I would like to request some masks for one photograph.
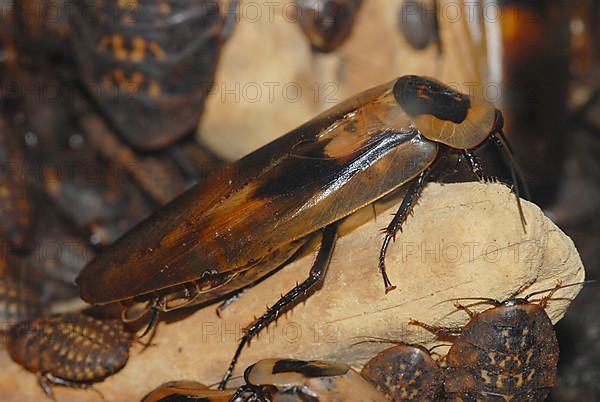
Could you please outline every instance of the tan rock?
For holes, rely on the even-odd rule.
[[[558,282],[572,283],[584,280],[584,269],[572,241],[551,222],[534,203],[523,202],[527,223],[527,233],[523,233],[513,194],[504,185],[471,183],[442,185],[429,183],[405,227],[388,251],[387,264],[389,275],[398,288],[386,296],[377,266],[377,258],[382,239],[379,229],[386,226],[397,205],[378,212],[376,221],[372,220],[340,238],[323,289],[268,328],[243,352],[236,375],[258,359],[270,357],[290,357],[306,359],[334,359],[347,362],[358,368],[377,351],[386,346],[379,344],[352,345],[367,336],[376,336],[414,342],[431,342],[431,335],[418,328],[406,325],[410,318],[437,324],[462,325],[468,317],[454,309],[452,299],[463,297],[488,297],[503,300],[526,284],[532,285],[522,293],[551,288]],[[305,279],[315,253],[310,253],[248,291],[224,311],[222,320],[216,316],[214,307],[209,306],[180,321],[159,325],[153,346],[140,354],[140,345],[134,345],[129,363],[121,372],[97,385],[108,401],[127,402],[139,400],[146,392],[169,380],[192,379],[208,384],[217,382],[226,368],[242,329],[297,282]],[[5,352],[0,357],[0,399],[4,402],[40,401],[45,399],[35,376],[13,363]],[[579,287],[560,289],[547,311],[554,323],[562,317],[571,299],[578,293]],[[62,402],[99,401],[95,392],[55,387],[56,399]],[[367,218],[373,212],[368,208],[361,212]]]

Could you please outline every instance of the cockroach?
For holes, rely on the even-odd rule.
[[[81,388],[85,388],[115,373],[125,366],[129,356],[129,347],[132,340],[131,333],[127,331],[120,320],[101,321],[80,313],[70,313],[26,321],[13,327],[9,333],[7,347],[12,359],[27,370],[39,374],[39,383],[48,395],[52,395],[50,384]]]
[[[240,402],[245,401],[241,399],[232,399],[235,394],[235,390],[212,390],[203,384],[193,381],[171,381],[158,387],[146,395],[141,402],[227,402],[231,401]]]
[[[549,291],[537,291],[522,298],[512,297],[504,301],[489,299],[478,299],[494,306],[480,313],[473,312],[468,307],[456,305],[470,315],[470,321],[462,328],[449,328],[432,326],[413,320],[411,324],[420,326],[442,337],[447,337],[453,333],[457,335],[445,359],[444,380],[446,397],[448,401],[482,400],[539,401],[545,400],[556,381],[559,350],[556,334],[551,321],[545,311],[548,302],[557,290],[567,286],[582,285],[578,283],[563,286],[559,284],[537,303],[530,302],[529,297]]]
[[[401,228],[432,172],[440,169],[445,156],[452,151],[461,153],[478,179],[485,179],[483,166],[472,150],[487,141],[493,142],[510,158],[511,152],[504,139],[502,114],[486,101],[462,94],[433,79],[416,76],[404,76],[355,96],[225,168],[222,172],[193,187],[124,236],[87,265],[77,278],[82,297],[87,303],[100,304],[123,301],[146,304],[154,313],[151,322],[155,324],[158,312],[216,301],[254,283],[290,260],[300,248],[320,232],[321,246],[308,278],[286,294],[249,327],[242,339],[221,385],[225,385],[245,344],[260,330],[322,285],[336,241],[338,221],[401,187],[407,192],[397,213],[386,229],[378,263],[387,292],[394,288],[385,271],[385,255],[390,242]],[[519,200],[515,169],[511,169],[519,213],[524,227],[525,223]]]
[[[431,44],[437,44],[439,53],[443,52],[439,33],[438,10],[438,0],[421,0],[415,1],[407,0],[402,3],[398,19],[398,23],[403,36],[413,49],[420,50],[424,49]],[[431,9],[428,9],[428,5],[431,5]]]
[[[183,2],[171,0],[156,2],[127,2],[113,0],[109,1],[76,2],[73,22],[73,48],[81,79],[106,116],[130,144],[142,150],[154,150],[168,146],[184,136],[196,126],[213,81],[221,49],[232,29],[236,14],[229,11],[226,18],[222,19],[220,2],[216,0],[192,0]],[[231,0],[233,10],[239,0]]]
[[[361,4],[361,0],[296,0],[299,10],[298,22],[302,30],[310,42],[313,49],[322,52],[331,52],[340,46],[348,37],[351,33],[355,18]]]
[[[442,370],[437,361],[433,359],[429,351],[420,345],[411,345],[399,343],[395,346],[385,349],[367,362],[361,371],[361,376],[372,384],[392,401],[437,401],[443,399],[444,391]]]
[[[366,402],[387,401],[385,397],[348,365],[343,363],[327,361],[307,361],[292,359],[264,359],[247,368],[244,374],[245,381],[251,387],[271,387],[276,389],[271,392],[270,400],[274,402],[310,401],[315,402],[333,402],[337,401],[356,402]],[[240,389],[245,390],[246,386]]]

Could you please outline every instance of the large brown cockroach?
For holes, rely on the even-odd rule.
[[[338,221],[401,187],[408,190],[398,211],[386,229],[379,260],[386,291],[394,289],[385,271],[385,257],[388,246],[406,219],[432,172],[444,165],[438,163],[451,151],[460,153],[480,180],[485,178],[481,163],[472,150],[487,141],[495,143],[508,156],[512,155],[502,133],[503,121],[501,112],[482,99],[465,95],[435,80],[417,76],[404,76],[355,96],[225,168],[222,172],[195,186],[136,227],[86,266],[77,279],[83,300],[93,304],[105,304],[118,301],[133,301],[146,304],[154,313],[150,324],[155,324],[158,312],[217,301],[256,282],[285,263],[318,232],[322,232],[321,246],[308,278],[286,294],[248,328],[240,343],[222,384],[224,387],[245,344],[264,327],[322,285],[336,241]],[[512,180],[518,201],[518,181],[511,163]],[[518,203],[522,224],[526,224]]]
[[[7,348],[13,360],[28,370],[39,375],[40,384],[48,395],[52,395],[50,384],[82,388],[88,387],[94,382],[100,381],[120,370],[127,362],[129,355],[129,349],[132,337],[119,320],[101,321],[79,313],[64,314],[22,322],[12,328],[9,334]]]
[[[334,50],[340,46],[347,38],[350,34],[353,26],[356,15],[360,7],[362,0],[296,0],[299,10],[299,14],[298,21],[301,28],[310,42],[314,50],[325,52],[329,52]]]

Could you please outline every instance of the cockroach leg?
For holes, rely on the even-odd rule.
[[[47,375],[43,375],[42,373],[38,374],[38,382],[40,386],[43,390],[46,395],[53,400],[56,401],[54,394],[48,380]]]
[[[259,402],[266,401],[270,401],[271,399],[268,394],[269,387],[252,385],[253,384],[245,384],[237,389],[233,396],[231,397],[230,401],[246,401],[250,402],[254,401]]]
[[[459,310],[461,310],[468,314],[469,318],[472,319],[477,315],[477,312],[474,311],[469,308],[469,306],[463,305],[459,303],[454,303],[454,307]]]
[[[40,385],[48,396],[54,400],[56,400],[50,384],[68,387],[73,388],[83,389],[87,389],[93,391],[100,397],[102,401],[106,401],[104,395],[97,389],[90,384],[86,383],[71,381],[55,376],[49,373],[39,375],[38,381]]]
[[[49,383],[56,385],[64,386],[68,387],[84,389],[90,388],[90,385],[86,383],[77,382],[66,380],[48,373],[42,376],[46,382],[46,386]]]
[[[459,154],[466,160],[469,167],[473,174],[477,177],[479,181],[485,183],[489,183],[500,182],[500,180],[495,176],[484,175],[484,168],[480,158],[475,154],[469,150],[465,149]]]
[[[408,213],[410,213],[418,198],[431,171],[431,168],[425,168],[412,182],[396,214],[388,226],[384,230],[385,236],[380,253],[379,260],[379,268],[383,278],[386,293],[395,289],[397,287],[392,284],[387,275],[385,265],[385,256],[391,239],[395,239],[396,234],[399,230],[402,231],[402,224],[406,221]]]
[[[160,311],[158,308],[154,307],[152,310],[151,317],[147,326],[143,333],[141,334],[140,338],[144,337],[155,330],[159,319]]]
[[[453,340],[460,335],[462,331],[462,327],[452,327],[436,326],[428,324],[412,319],[410,319],[408,323],[410,325],[417,326],[422,328],[430,332],[436,336],[440,340]]]
[[[559,289],[563,288],[562,284],[559,280],[557,284],[557,285],[549,291],[547,295],[542,298],[539,303],[540,306],[544,309],[547,307],[548,303]]]
[[[227,370],[219,385],[219,389],[224,389],[233,372],[238,359],[245,345],[260,331],[278,318],[282,312],[286,311],[294,307],[299,301],[301,297],[307,297],[322,286],[334,249],[337,237],[338,222],[334,222],[326,227],[323,231],[321,245],[316,258],[310,271],[309,277],[303,282],[297,285],[290,291],[282,297],[247,329],[238,346]]]
[[[469,150],[465,149],[466,150],[462,150],[461,156],[466,160],[470,168],[473,173],[478,179],[478,180],[482,182],[486,179],[483,173],[483,168],[479,157]]]
[[[160,306],[162,302],[161,297],[156,297],[146,302],[146,303],[140,311],[136,311],[137,305],[128,306],[123,309],[121,313],[121,321],[127,325],[138,322],[150,312],[150,317],[142,334],[137,337],[139,343],[143,345],[143,350],[150,346],[155,333],[160,313]],[[147,342],[141,342],[139,340],[150,333],[152,333]],[[135,312],[134,316],[129,315],[133,312]]]

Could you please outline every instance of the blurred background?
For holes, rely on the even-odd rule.
[[[482,0],[257,0],[224,1],[208,0],[0,0],[0,158],[1,168],[0,193],[0,293],[2,329],[23,318],[79,307],[74,278],[87,261],[156,209],[218,169],[292,129],[353,94],[408,73],[434,77],[465,93],[486,98],[504,112],[508,137],[531,190],[531,197],[574,241],[581,254],[589,279],[600,279],[600,201],[600,2],[593,0],[502,1]],[[600,293],[593,283],[586,286],[557,327],[561,350],[558,384],[551,394],[551,401],[600,401]]]

